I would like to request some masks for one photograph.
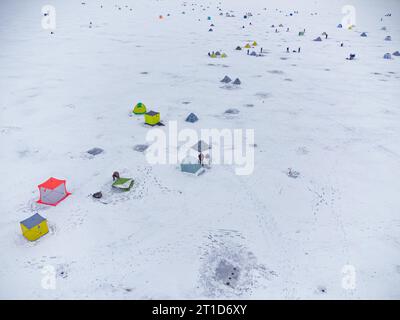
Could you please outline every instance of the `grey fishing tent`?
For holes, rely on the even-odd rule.
[[[241,83],[240,79],[238,78],[236,78],[234,82],[233,83],[233,84],[238,85],[242,84]]]
[[[229,83],[233,80],[228,76],[226,75],[220,82],[225,83]]]
[[[189,122],[193,123],[198,121],[199,120],[197,116],[193,113],[190,113],[187,117],[185,121],[188,122]]]
[[[193,157],[187,156],[188,157],[184,158],[180,165],[181,171],[187,173],[198,175],[204,172],[204,169],[197,159]]]

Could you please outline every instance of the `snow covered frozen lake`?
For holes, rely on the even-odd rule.
[[[23,1],[1,0],[0,5],[0,231],[0,299],[392,299],[400,299],[400,57],[392,54],[400,49],[400,2],[395,0],[315,0],[288,1],[236,0],[73,0]],[[254,171],[248,175],[236,175],[234,166],[214,163],[200,177],[183,173],[176,164],[150,164],[146,157],[150,127],[144,125],[144,116],[131,114],[138,101],[160,113],[164,126],[156,128],[168,133],[171,121],[177,121],[178,128],[254,129]],[[36,203],[39,198],[38,185],[51,177],[64,179],[71,195],[54,207]],[[20,222],[36,213],[48,219],[49,233],[30,243],[21,233]],[[134,179],[134,185],[129,192],[115,192],[111,188],[113,171]],[[347,14],[341,11],[346,4],[354,6],[354,28],[337,28]],[[46,4],[54,8],[56,26],[49,29],[41,23],[54,16],[44,16],[42,9]],[[220,83],[225,76],[240,80],[240,86]],[[184,122],[192,111],[200,119],[194,123]],[[225,52],[226,58],[210,58],[212,51]],[[104,196],[94,200],[92,194],[100,190]],[[247,54],[246,43],[256,55]],[[351,53],[356,55],[354,60],[346,60]],[[391,59],[383,59],[385,53],[391,53]]]

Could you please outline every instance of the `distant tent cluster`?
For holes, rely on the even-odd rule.
[[[356,25],[350,24],[352,25],[348,25],[347,28],[349,30],[353,29],[355,26]],[[343,26],[340,22],[337,26],[337,28],[343,28]]]
[[[226,58],[227,56],[227,54],[222,52],[222,53],[219,51],[214,52],[213,50],[213,52],[209,53],[209,57],[214,58]]]
[[[250,44],[251,43],[247,43],[244,47],[245,48],[250,49],[250,48],[258,46],[258,43],[255,41],[254,41]]]
[[[232,79],[228,76],[226,75],[220,82],[227,84],[229,83],[233,82],[231,83],[235,85],[240,85],[241,83],[240,79],[238,78],[237,78],[232,82]]]

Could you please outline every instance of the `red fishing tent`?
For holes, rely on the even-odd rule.
[[[66,186],[66,180],[61,180],[51,177],[46,181],[38,186],[40,193],[40,199],[36,202],[43,204],[55,206],[71,194],[67,191]]]

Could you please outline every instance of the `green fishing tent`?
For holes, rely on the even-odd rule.
[[[134,180],[130,178],[119,178],[112,184],[112,188],[113,187],[123,191],[129,191],[133,185],[134,184]]]
[[[139,104],[138,102],[134,108],[133,113],[136,114],[145,114],[146,112],[146,107],[143,103],[139,102]]]

